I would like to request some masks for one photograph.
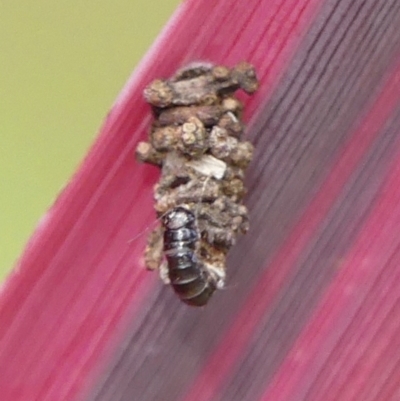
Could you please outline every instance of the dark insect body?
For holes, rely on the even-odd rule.
[[[168,275],[171,285],[176,293],[183,302],[193,306],[202,306],[206,304],[217,287],[217,283],[215,279],[207,270],[204,265],[196,255],[196,249],[199,237],[194,214],[189,210],[181,206],[179,206],[167,212],[163,218],[164,236],[164,253],[167,260],[168,268]]]

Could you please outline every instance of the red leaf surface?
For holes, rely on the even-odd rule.
[[[0,392],[2,401],[36,400],[227,400],[300,401],[399,400],[400,356],[398,349],[400,325],[399,293],[400,153],[400,4],[394,0],[217,0],[187,0],[178,10],[115,103],[94,146],[51,210],[44,216],[15,269],[3,287],[0,300]],[[136,143],[146,136],[151,114],[141,95],[144,87],[151,79],[168,76],[187,62],[205,60],[231,66],[244,59],[256,66],[261,83],[260,90],[252,98],[244,97],[249,138],[255,144],[256,156],[249,170],[247,203],[251,212],[251,230],[230,253],[227,289],[218,293],[206,308],[196,310],[180,303],[155,275],[143,270],[144,232],[154,220],[152,189],[158,174],[155,168],[140,165],[132,158]]]

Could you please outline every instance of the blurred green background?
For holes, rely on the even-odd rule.
[[[0,0],[0,164],[0,238],[1,242],[0,263],[0,279],[4,278],[17,259],[40,217],[52,203],[79,163],[95,137],[110,107],[132,71],[153,41],[178,4],[179,0],[121,0],[109,1],[47,0],[27,1]]]

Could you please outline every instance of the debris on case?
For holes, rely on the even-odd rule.
[[[252,159],[253,147],[250,142],[243,140],[244,125],[241,119],[243,104],[233,95],[239,88],[250,94],[258,89],[258,81],[253,66],[243,61],[232,68],[204,63],[194,63],[180,70],[169,79],[156,79],[145,88],[144,97],[151,106],[155,117],[149,133],[149,142],[140,142],[136,149],[136,156],[139,161],[159,166],[161,170],[161,177],[154,189],[155,209],[162,224],[150,234],[145,253],[145,262],[148,269],[153,270],[158,269],[163,282],[170,284],[180,299],[187,304],[200,307],[207,303],[216,289],[223,288],[226,274],[226,254],[235,243],[238,234],[245,234],[249,228],[247,208],[242,204],[245,193],[244,172]]]

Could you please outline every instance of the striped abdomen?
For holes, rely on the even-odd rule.
[[[199,237],[196,226],[195,217],[191,211],[181,206],[171,209],[163,218],[164,234],[164,250],[168,265],[168,273],[171,285],[176,293],[182,301],[190,305],[197,306],[202,306],[206,304],[215,290],[216,286],[215,280],[208,272],[203,264],[196,255],[195,250]]]

